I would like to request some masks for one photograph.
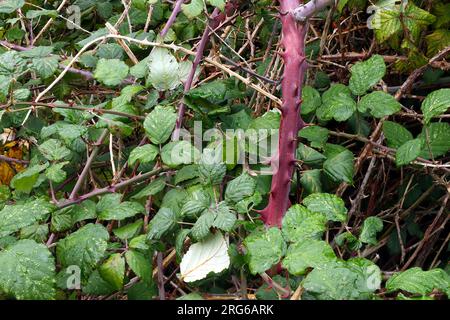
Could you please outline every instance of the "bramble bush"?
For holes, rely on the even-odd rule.
[[[448,57],[450,53],[450,5],[444,1],[380,1],[374,4],[366,0],[314,1],[224,0],[104,0],[46,1],[0,0],[0,289],[0,299],[285,299],[446,299],[450,294],[448,218],[449,214],[450,84]]]

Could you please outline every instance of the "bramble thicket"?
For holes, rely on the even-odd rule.
[[[449,239],[450,151],[450,2],[443,0],[315,0],[307,1],[293,0],[99,0],[0,0],[0,299],[154,300],[191,299],[392,300],[441,300],[450,297]]]

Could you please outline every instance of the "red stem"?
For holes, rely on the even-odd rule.
[[[307,28],[305,24],[298,24],[291,12],[291,11],[299,6],[300,0],[280,0],[280,10],[282,26],[282,45],[284,49],[282,55],[284,62],[284,73],[282,83],[282,94],[281,121],[279,134],[278,157],[274,160],[278,162],[278,169],[272,179],[271,190],[267,207],[260,212],[262,218],[266,226],[281,226],[283,216],[290,205],[289,196],[292,176],[294,171],[296,158],[295,156],[297,145],[297,133],[305,125],[300,116],[301,93],[305,70],[307,66],[305,60],[305,45],[304,41]]]
[[[225,13],[221,13],[219,9],[215,8],[210,17],[208,25],[206,26],[198,45],[195,58],[189,74],[187,79],[184,85],[184,93],[187,93],[192,87],[195,74],[197,68],[204,56],[204,51],[206,46],[209,41],[212,31],[219,27],[219,26],[225,19],[227,15],[231,15],[236,8],[236,0],[228,1],[225,8]],[[179,138],[186,107],[185,104],[181,101],[178,107],[178,116],[175,129],[172,136],[172,140],[177,141]]]
[[[164,27],[160,33],[160,35],[163,39],[164,38],[175,21],[178,15],[181,10],[182,5],[184,2],[184,0],[177,0],[175,4],[171,14],[167,22]]]

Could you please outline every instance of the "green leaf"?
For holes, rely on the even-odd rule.
[[[130,103],[136,95],[145,89],[145,87],[141,85],[126,85],[120,92],[120,96],[117,97],[112,100],[112,109],[120,111],[119,107],[121,107],[125,108],[125,106],[131,109],[129,112],[128,110],[128,112],[133,114],[137,114],[137,112],[136,108],[132,105],[130,105]],[[127,112],[127,110],[123,111]]]
[[[49,57],[38,58],[34,58],[32,61],[32,66],[31,64],[32,69],[36,71],[39,76],[45,79],[51,76],[55,73],[58,68],[59,64],[59,61],[57,56],[47,56]]]
[[[51,231],[54,232],[61,232],[66,231],[73,227],[74,224],[73,219],[69,210],[65,210],[64,209],[53,212],[51,220]]]
[[[397,5],[393,0],[389,3],[383,2],[384,6],[377,9],[370,22],[370,26],[375,30],[375,34],[380,43],[400,35],[404,31],[406,32],[408,37],[415,41],[419,38],[421,32],[427,25],[432,24],[435,20],[435,16],[409,2],[403,9],[404,4]]]
[[[369,22],[371,27],[375,30],[375,34],[378,41],[383,42],[387,40],[401,31],[402,27],[401,22],[399,18],[400,10],[399,6],[395,7],[394,2],[390,2],[386,1],[381,3],[385,6],[379,6],[371,18],[372,18]]]
[[[289,208],[289,209],[283,218],[282,225],[282,232],[285,239],[290,242],[296,243],[311,239],[320,239],[326,229],[327,219],[325,215],[319,212],[314,212],[309,210],[301,205],[297,204]]]
[[[143,78],[148,74],[149,68],[148,70],[148,65],[149,57],[147,57],[140,61],[139,62],[139,63],[135,65],[130,68],[130,75],[138,79]]]
[[[314,166],[315,165],[320,165],[326,158],[324,155],[312,148],[308,147],[308,146],[301,143],[299,143],[298,146],[296,153],[297,155],[297,159],[308,165]]]
[[[206,99],[214,103],[218,103],[224,100],[227,92],[227,88],[225,83],[220,80],[215,80],[217,81],[208,82],[201,85],[195,88],[190,90],[186,95],[194,99]]]
[[[422,30],[424,30],[428,25],[432,24],[436,20],[435,16],[431,14],[427,11],[422,9],[410,2],[409,2],[406,8],[404,15],[399,17],[404,20],[403,21],[404,24],[409,31],[410,35],[415,42],[421,35]]]
[[[340,198],[332,194],[324,193],[318,193],[310,195],[303,200],[303,203],[310,211],[322,213],[326,216],[328,220],[334,221],[338,221],[343,222],[347,220],[347,210],[344,201]]]
[[[98,296],[105,295],[109,295],[116,291],[114,287],[108,282],[103,279],[100,275],[98,270],[95,270],[89,277],[89,278],[86,285],[82,287],[82,290],[84,294],[96,295]]]
[[[141,281],[134,284],[127,290],[127,296],[128,300],[140,300],[138,301],[147,300],[153,300],[156,295],[157,297],[158,291],[157,293],[157,288],[153,282],[150,286],[144,282]]]
[[[47,178],[52,181],[56,183],[60,183],[64,181],[65,180],[67,175],[66,173],[62,168],[68,164],[70,163],[66,161],[61,163],[53,164],[48,168],[46,169],[45,173]]]
[[[10,197],[11,196],[11,192],[8,186],[6,185],[0,185],[0,204],[2,204],[7,201]]]
[[[429,94],[422,103],[421,108],[424,118],[425,123],[428,124],[433,117],[440,115],[446,112],[450,107],[450,89],[440,89]]]
[[[324,154],[327,158],[332,158],[336,156],[342,152],[346,150],[347,150],[344,146],[335,144],[327,143],[323,146]]]
[[[301,111],[302,115],[311,114],[309,113],[315,112],[317,108],[321,106],[322,102],[322,100],[320,94],[317,90],[310,86],[304,86],[302,89],[302,98]]]
[[[212,226],[227,232],[230,232],[233,228],[236,222],[237,218],[236,219],[236,214],[232,212],[230,208],[223,202],[222,202],[217,205],[217,207],[213,209],[215,213],[215,218],[212,224]]]
[[[204,298],[198,293],[194,292],[192,293],[190,293],[179,297],[175,300],[204,300]]]
[[[310,268],[322,267],[327,264],[336,260],[337,259],[330,245],[324,241],[318,240],[307,240],[309,241],[298,242],[289,246],[286,255],[287,256],[283,259],[282,266],[288,270],[290,274],[297,275],[302,275]]]
[[[450,17],[448,13],[450,9],[450,3],[438,3],[440,2],[433,4],[432,12],[437,18],[434,24],[435,27],[438,28],[444,27],[449,25],[450,23]]]
[[[175,126],[177,116],[172,107],[168,106],[165,107],[161,106],[156,106],[152,112],[147,116],[144,122],[144,127],[146,132],[152,143],[157,144],[162,144],[166,142],[170,137]]]
[[[326,128],[318,126],[308,126],[299,131],[298,136],[306,139],[311,142],[311,146],[315,148],[322,148],[328,139],[329,137],[329,130]]]
[[[148,284],[152,284],[152,269],[151,258],[145,256],[145,255],[134,250],[130,250],[125,253],[126,262],[134,273],[143,281]]]
[[[402,145],[408,141],[413,139],[411,132],[401,125],[395,122],[387,121],[383,121],[383,132],[386,138],[388,146],[392,148],[398,148]]]
[[[186,240],[190,233],[190,229],[183,229],[177,234],[175,242],[175,248],[177,253],[177,257],[180,258],[182,258],[183,254],[184,244]]]
[[[203,11],[203,0],[190,0],[192,1],[188,4],[182,4],[182,10],[185,15],[190,19],[192,19],[200,15]]]
[[[151,84],[154,88],[160,91],[172,90],[181,84],[179,76],[179,65],[175,57],[171,54],[169,50],[164,48],[157,48],[155,47],[149,56],[148,64],[149,72],[147,78],[147,83]]]
[[[37,18],[43,16],[48,16],[52,18],[54,18],[58,17],[58,11],[56,10],[48,10],[44,9],[42,10],[28,10],[26,13],[26,18],[28,19],[32,19]]]
[[[379,55],[373,55],[371,58],[363,62],[357,62],[351,69],[351,75],[349,83],[349,87],[353,94],[358,95],[363,95],[383,78],[386,72],[386,66],[383,57]]]
[[[0,238],[11,234],[18,231],[22,228],[47,220],[50,214],[54,209],[54,205],[43,199],[35,199],[24,204],[6,205],[0,212]]]
[[[136,222],[125,225],[120,227],[113,230],[114,235],[120,239],[123,240],[127,240],[134,237],[138,235],[143,226],[143,221],[141,220],[137,220]]]
[[[81,270],[83,278],[87,278],[96,267],[98,263],[102,260],[106,252],[109,235],[105,227],[99,224],[87,224],[58,242],[56,249],[56,256],[63,267],[78,266]]]
[[[339,12],[341,13],[346,6],[347,4],[350,0],[342,0],[338,2],[337,7],[336,7]]]
[[[378,267],[370,261],[364,259],[359,258],[353,259],[346,262],[338,261],[331,263],[319,268],[315,268],[312,272],[310,272],[302,282],[303,287],[307,293],[320,300],[342,300],[369,299],[373,296],[373,292],[379,288],[381,280],[381,273]]]
[[[275,129],[279,129],[281,117],[281,112],[277,109],[273,109],[265,113],[260,117],[252,119],[250,124],[248,128],[251,129],[259,130],[264,129],[268,130]],[[242,128],[242,126],[237,126],[237,128]]]
[[[161,151],[161,156],[163,163],[172,168],[175,168],[183,164],[191,164],[197,162],[200,157],[200,151],[196,148],[188,141],[180,140],[182,141],[176,141],[170,142],[163,147]]]
[[[53,256],[45,245],[38,244],[32,240],[21,240],[0,252],[0,290],[8,295],[11,295],[20,300],[50,300],[54,299],[56,294],[55,288],[55,265]]]
[[[348,150],[345,150],[332,157],[327,159],[324,163],[323,167],[327,175],[328,175],[334,180],[338,182],[345,182],[349,184],[353,183],[354,166],[353,163],[354,158],[352,152]]]
[[[176,215],[171,209],[162,207],[158,212],[151,221],[149,225],[148,239],[159,239],[165,234],[175,227],[177,224],[177,220]]]
[[[39,174],[43,171],[48,167],[48,163],[42,165],[34,165],[15,175],[11,181],[10,186],[18,191],[26,193],[30,193],[33,188],[39,177]]]
[[[196,165],[186,165],[188,166],[184,166],[179,170],[178,170],[175,176],[175,180],[174,183],[176,184],[180,184],[178,183],[193,179],[197,177],[198,177],[198,166]]]
[[[19,53],[15,51],[8,51],[0,55],[0,75],[10,76],[14,76],[20,74],[24,69],[26,65],[26,61],[22,59]]]
[[[450,292],[450,276],[443,270],[438,268],[427,271],[423,271],[420,267],[415,267],[395,274],[390,278],[389,278],[386,284],[386,289],[390,292],[400,290],[406,291],[413,294],[418,294],[425,295],[429,294],[436,289],[447,294],[447,296]]]
[[[210,228],[212,227],[215,220],[217,216],[217,212],[210,210],[206,210],[197,220],[191,230],[191,233],[194,239],[198,240],[202,240],[203,239],[210,234]]]
[[[317,169],[312,169],[314,170],[308,170],[303,172],[300,179],[300,182],[306,193],[307,194],[319,193],[323,190],[322,186],[321,177],[321,170]]]
[[[25,227],[20,230],[20,239],[30,239],[35,241],[39,243],[45,242],[45,239],[46,241],[48,235],[49,229],[47,224],[36,224],[29,226]]]
[[[396,153],[396,162],[397,166],[400,166],[405,165],[410,163],[414,160],[419,156],[422,149],[423,141],[420,139],[415,139],[408,141],[399,147]]]
[[[121,46],[115,43],[103,43],[105,44],[100,44],[96,53],[97,58],[110,59],[115,59],[122,60],[124,55],[124,51]]]
[[[182,206],[181,211],[181,216],[186,217],[193,218],[197,218],[202,212],[210,207],[211,203],[211,197],[206,191],[201,189],[197,191],[192,192],[188,198],[188,201]]]
[[[87,128],[79,125],[75,125],[67,123],[61,121],[47,127],[42,128],[41,133],[41,138],[47,138],[53,134],[57,134],[66,142],[71,142],[77,138],[81,137],[81,136],[87,132]]]
[[[262,196],[260,192],[256,191],[253,195],[244,199],[240,201],[234,205],[234,208],[238,213],[243,214],[248,214],[252,209],[253,208],[262,202]]]
[[[20,56],[24,58],[40,58],[49,57],[53,51],[54,47],[52,46],[39,46],[37,47],[32,47],[34,48],[19,53]],[[28,10],[27,13],[31,11],[33,10]],[[52,58],[56,58],[58,57],[54,57]]]
[[[74,224],[75,223],[86,220],[90,219],[94,219],[97,218],[96,211],[96,205],[93,201],[89,200],[86,200],[81,203],[67,208],[69,211],[73,219]]]
[[[363,113],[369,111],[371,115],[377,118],[380,118],[394,114],[401,110],[402,105],[392,96],[382,91],[376,91],[362,97],[358,104],[358,110]]]
[[[339,246],[344,247],[342,246],[346,245],[350,251],[355,251],[359,250],[362,246],[362,245],[361,241],[350,232],[346,232],[342,233],[335,237],[335,243]]]
[[[450,150],[450,123],[440,122],[438,123],[431,123],[423,128],[422,132],[416,138],[423,141],[423,147],[421,152],[419,156],[426,159],[431,159],[430,151],[434,158],[444,155]]]
[[[0,3],[0,13],[4,13],[9,14],[14,12],[24,6],[25,2],[24,0],[5,0]]]
[[[226,188],[225,197],[226,201],[237,203],[245,198],[253,195],[255,191],[256,187],[256,182],[251,176],[246,173],[244,173],[239,176],[228,183]]]
[[[30,90],[25,88],[21,88],[14,91],[13,95],[15,100],[24,101],[29,100],[27,99],[31,96],[31,92]]]
[[[127,76],[129,71],[129,67],[122,61],[117,59],[105,59],[103,58],[98,61],[94,74],[95,79],[99,80],[99,81],[108,86],[115,86],[120,84]]]
[[[427,55],[428,57],[432,57],[434,56],[440,51],[446,47],[450,45],[450,30],[446,29],[437,29],[432,33],[428,35],[425,37],[427,44]],[[450,10],[450,4],[447,4],[448,10]],[[448,13],[446,13],[446,16],[448,16]]]
[[[74,224],[78,222],[90,219],[94,219],[97,217],[96,212],[96,205],[93,201],[89,200],[82,201],[82,203],[58,210],[52,213],[51,226],[52,232],[60,232],[65,231],[73,227]]]
[[[365,219],[363,225],[361,233],[359,237],[359,239],[361,242],[373,245],[376,245],[378,241],[377,241],[376,237],[377,233],[382,231],[383,229],[383,222],[380,218],[376,217],[367,217],[369,218]]]
[[[147,243],[146,235],[141,235],[131,239],[131,241],[129,243],[129,248],[141,250],[147,250],[150,248],[148,244]]]
[[[136,200],[148,197],[152,195],[156,195],[157,194],[164,189],[166,185],[165,182],[165,178],[158,178],[145,187],[136,194],[131,197],[131,199]]]
[[[279,228],[274,227],[266,230],[256,230],[244,240],[244,244],[247,249],[247,254],[250,271],[253,274],[261,273],[267,270],[280,261],[280,260],[286,251],[286,244]]]
[[[135,164],[138,160],[141,163],[149,163],[153,161],[159,153],[159,149],[155,146],[150,144],[146,144],[146,145],[134,148],[131,152],[128,161],[131,166]]]
[[[164,207],[169,208],[177,215],[179,215],[184,202],[186,201],[188,197],[188,193],[184,189],[180,188],[172,188],[174,189],[170,189],[167,193],[165,193],[160,207]]]
[[[70,150],[63,145],[61,141],[54,139],[49,139],[39,146],[39,150],[45,158],[51,161],[56,161],[65,159],[69,159],[70,154],[71,154]]]
[[[320,120],[324,121],[328,121],[334,119],[341,122],[349,119],[353,114],[356,110],[357,106],[356,103],[351,95],[350,89],[346,86],[342,84],[334,84],[322,95],[322,104],[316,111],[317,116]]]
[[[137,214],[145,212],[145,208],[140,204],[136,202],[128,202],[128,201],[120,203],[120,200],[122,196],[121,194],[107,194],[101,198],[97,206],[98,218],[102,220],[122,220],[131,217],[135,216]]]
[[[224,11],[225,7],[225,2],[227,1],[223,0],[207,0],[207,1],[209,4],[218,8],[222,11]]]
[[[204,185],[216,185],[221,183],[226,173],[226,165],[222,162],[221,155],[214,152],[217,152],[211,149],[204,149],[204,152],[201,158],[198,168],[199,177]]]
[[[102,278],[110,284],[117,290],[122,290],[125,273],[125,260],[120,253],[116,253],[111,255],[99,268],[99,273]]]

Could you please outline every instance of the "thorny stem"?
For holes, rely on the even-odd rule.
[[[20,159],[12,158],[7,156],[1,155],[0,156],[0,161],[10,162],[13,163],[24,164],[28,164],[29,162],[30,161]]]
[[[103,142],[108,134],[109,134],[109,130],[105,129],[97,141],[90,155],[87,160],[83,170],[78,179],[75,186],[72,191],[69,198],[71,200],[75,199],[79,190],[84,182],[85,179],[95,158],[99,152],[100,146]]]
[[[282,219],[290,204],[289,197],[292,176],[294,171],[296,158],[295,153],[297,145],[297,134],[300,129],[304,127],[304,123],[300,116],[301,93],[305,70],[307,66],[305,59],[305,37],[307,29],[307,25],[297,23],[293,15],[288,13],[300,5],[299,0],[280,0],[280,7],[282,27],[282,45],[285,51],[281,54],[284,61],[284,73],[282,83],[282,95],[281,120],[279,134],[279,141],[277,159],[272,159],[278,163],[278,168],[272,179],[271,190],[267,207],[260,212],[262,218],[266,226],[281,226]]]
[[[58,104],[52,103],[30,102],[21,101],[16,103],[19,105],[27,105],[36,106],[36,110],[39,107],[54,109],[69,109],[82,111],[92,113],[99,115],[106,114],[110,114],[129,118],[135,120],[143,120],[146,118],[143,116],[135,115],[118,111],[106,109],[93,108],[83,107],[71,104]],[[15,109],[8,112],[16,112],[23,111],[29,108],[25,108],[23,109]],[[0,109],[8,108],[10,105],[0,105]]]
[[[18,51],[26,51],[30,50],[34,48],[34,46],[30,46],[26,47],[10,43],[6,41],[2,40],[0,40],[0,45],[6,47],[6,48]],[[94,79],[93,73],[89,71],[75,68],[71,67],[70,66],[67,70],[68,72],[81,75],[82,76],[87,80],[91,80]],[[134,82],[132,78],[128,78],[124,80],[123,81],[124,84],[133,84]],[[67,67],[63,64],[59,64],[59,68],[64,70]]]
[[[272,279],[267,273],[264,272],[260,274],[261,278],[270,286],[268,287],[273,287],[278,293],[282,295],[283,298],[289,297],[291,294],[291,292],[288,285],[287,288],[285,288]]]
[[[151,171],[147,172],[143,174],[140,174],[134,177],[113,185],[104,188],[96,189],[75,199],[69,199],[64,201],[60,201],[57,205],[59,209],[67,207],[76,204],[80,203],[88,199],[105,194],[115,192],[120,189],[133,184],[149,178],[158,174],[162,172],[162,171],[167,168],[163,167],[161,168],[157,168]]]
[[[181,10],[182,4],[183,4],[185,0],[177,0],[175,4],[171,14],[167,22],[164,27],[160,33],[160,35],[163,39],[167,34],[168,32],[175,21],[178,15]]]

